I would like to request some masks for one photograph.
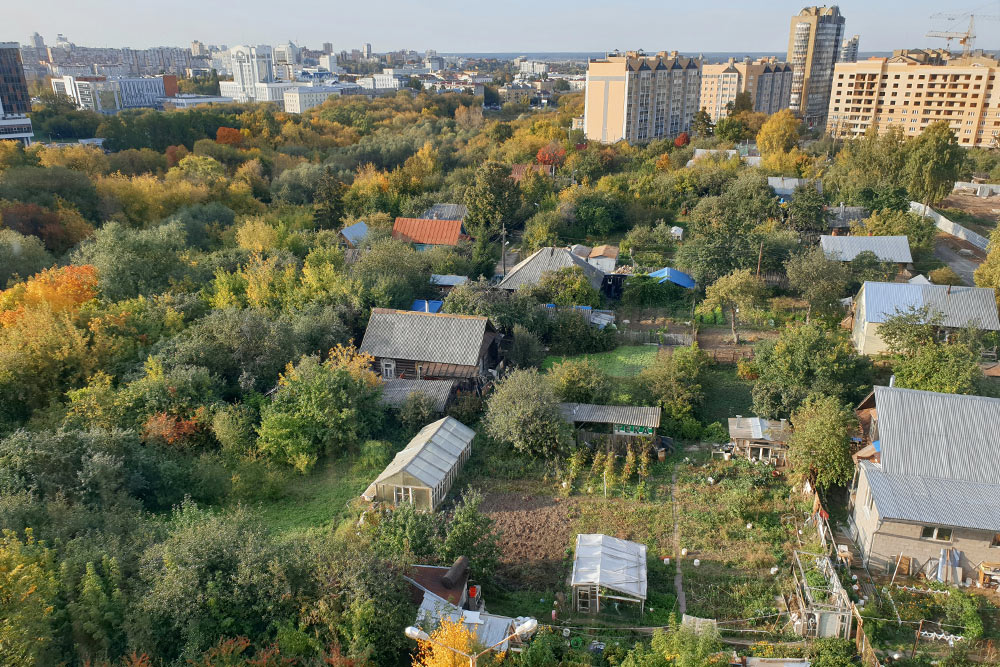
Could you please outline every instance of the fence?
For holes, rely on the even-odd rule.
[[[864,621],[857,609],[856,605],[852,605],[852,611],[857,624],[855,637],[856,649],[862,660],[862,664],[868,667],[882,667],[864,629]]]
[[[734,364],[741,360],[753,358],[753,349],[749,347],[745,348],[722,349],[716,348],[703,349],[703,351],[717,363]]]
[[[925,209],[924,205],[914,201],[910,201],[910,211],[931,219],[937,228],[951,235],[964,240],[981,249],[986,250],[989,242],[988,239],[948,219],[936,211],[928,207]]]
[[[979,197],[986,197],[1000,194],[1000,184],[992,184],[961,182],[954,182],[953,192],[972,190],[972,193]]]

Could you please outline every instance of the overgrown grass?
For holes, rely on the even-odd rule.
[[[279,499],[262,504],[260,511],[261,518],[270,529],[278,534],[302,532],[312,528],[326,528],[335,525],[349,515],[348,504],[360,495],[377,475],[379,471],[366,470],[352,459],[322,461],[309,474],[291,478],[285,490],[285,494]]]
[[[633,377],[655,362],[658,352],[658,347],[653,345],[644,345],[642,346],[621,346],[609,352],[568,356],[549,356],[544,359],[541,367],[543,371],[549,369],[556,363],[568,360],[580,360],[589,359],[606,374],[613,377]]]
[[[706,398],[698,414],[701,421],[706,424],[718,421],[725,425],[729,417],[751,414],[752,398],[752,382],[740,379],[735,365],[723,365],[719,364],[707,368],[704,373],[703,390]]]

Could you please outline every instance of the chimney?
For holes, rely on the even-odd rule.
[[[949,284],[947,287],[946,294],[949,295],[951,294],[952,285]]]
[[[468,573],[469,566],[469,562],[467,557],[463,555],[459,557],[447,572],[441,579],[442,585],[448,589],[454,589],[459,586],[463,585]]]

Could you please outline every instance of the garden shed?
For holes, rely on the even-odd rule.
[[[476,434],[473,430],[452,417],[445,417],[424,427],[392,461],[363,494],[364,499],[394,504],[410,503],[417,509],[429,511],[435,510],[447,494],[455,478],[471,452],[471,443]]]
[[[571,582],[574,609],[582,613],[598,613],[603,600],[623,601],[638,604],[642,612],[647,592],[647,565],[645,545],[600,534],[578,534]]]
[[[614,406],[573,403],[560,403],[560,410],[563,418],[577,429],[576,435],[578,444],[587,444],[598,441],[602,441],[615,445],[629,445],[637,438],[655,439],[661,416],[661,408],[642,406]]]

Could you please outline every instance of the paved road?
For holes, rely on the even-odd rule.
[[[934,256],[948,265],[958,274],[967,285],[974,286],[973,274],[982,261],[979,257],[962,255],[957,251],[962,247],[959,240],[952,237],[940,236],[935,239]]]

